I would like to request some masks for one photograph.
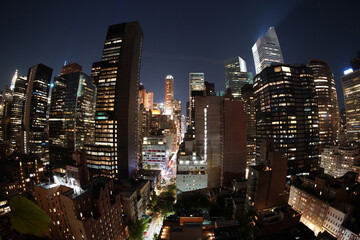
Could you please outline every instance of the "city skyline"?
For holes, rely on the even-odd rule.
[[[110,0],[97,5],[91,0],[71,3],[65,0],[61,4],[42,2],[25,3],[10,18],[22,16],[30,31],[26,33],[16,27],[17,21],[10,22],[14,30],[22,33],[25,38],[9,41],[13,33],[4,26],[5,37],[0,39],[0,50],[7,59],[0,66],[0,75],[7,70],[13,73],[6,85],[0,80],[0,154],[0,239],[32,239],[32,235],[54,239],[174,240],[243,239],[319,239],[330,235],[341,240],[360,238],[360,110],[360,45],[360,27],[345,28],[347,22],[355,22],[355,5],[342,15],[335,14],[345,9],[330,2],[309,0],[240,2],[233,0],[223,2],[198,0],[193,3],[136,0],[131,2]],[[21,68],[30,61],[37,61],[29,69],[26,76]],[[14,71],[10,69],[14,61],[18,64]],[[5,7],[9,13],[12,9],[9,3]],[[21,48],[25,54],[17,54]]]
[[[315,3],[308,1],[297,1],[272,3],[262,2],[242,4],[235,2],[221,4],[214,1],[209,2],[199,1],[190,5],[160,1],[151,4],[143,1],[136,1],[129,3],[114,3],[114,10],[105,16],[101,15],[92,19],[88,16],[104,7],[93,2],[81,3],[72,3],[71,8],[68,7],[70,3],[66,1],[60,6],[54,3],[31,4],[24,2],[20,10],[13,3],[6,3],[8,11],[2,15],[2,22],[11,23],[3,26],[3,31],[8,33],[0,41],[2,54],[7,60],[0,68],[0,87],[11,84],[11,78],[17,68],[20,75],[25,75],[28,68],[40,62],[54,69],[54,77],[60,74],[60,67],[65,62],[77,62],[83,66],[85,74],[90,74],[91,63],[96,61],[102,50],[99,46],[103,43],[106,26],[120,22],[139,20],[143,27],[146,38],[143,55],[140,81],[148,91],[154,91],[154,102],[163,102],[164,96],[162,83],[165,76],[171,74],[177,80],[175,84],[175,98],[182,100],[184,110],[188,96],[187,89],[188,73],[193,72],[204,72],[208,82],[214,82],[216,91],[225,89],[222,63],[225,59],[238,55],[243,57],[248,64],[248,71],[255,75],[251,48],[258,38],[264,34],[270,26],[275,26],[286,63],[306,63],[311,59],[317,58],[326,61],[333,70],[339,97],[340,108],[344,106],[343,101],[340,78],[344,69],[351,66],[348,61],[359,48],[356,43],[360,40],[359,26],[350,25],[356,15],[354,11],[359,3],[355,1],[346,1],[340,5],[331,2]],[[30,34],[27,29],[27,24],[32,24],[36,39],[18,38],[19,33],[25,35]],[[68,19],[51,17],[65,10],[69,15]],[[228,31],[237,24],[242,27],[242,31],[247,31],[246,36],[237,31]],[[212,27],[215,23],[219,32],[213,37]],[[228,10],[235,16],[220,17]],[[230,22],[239,16],[237,20],[227,26],[225,22]],[[16,48],[5,47],[16,43]],[[154,14],[148,14],[148,9],[152,9]],[[243,11],[244,7],[254,11]],[[163,17],[152,17],[163,13]],[[16,17],[29,21],[16,20]],[[262,4],[265,8],[256,8]],[[346,16],[338,13],[347,12]],[[44,14],[36,14],[38,10]],[[212,48],[216,42],[216,49]],[[30,15],[36,17],[30,19]],[[215,14],[215,18],[210,17]]]

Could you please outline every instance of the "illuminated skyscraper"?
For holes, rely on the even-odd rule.
[[[94,144],[95,120],[95,112],[96,88],[93,84],[90,77],[82,72],[78,72],[77,69],[73,69],[74,72],[69,71],[61,71],[66,73],[54,78],[51,97],[49,124],[50,158],[57,156],[62,152],[71,156],[72,152],[83,149],[85,144]],[[81,66],[77,64],[75,66]]]
[[[10,120],[11,106],[13,95],[11,90],[6,86],[5,86],[4,90],[0,93],[0,141],[3,142],[9,142],[10,140]]]
[[[205,87],[204,86],[204,73],[190,73],[189,76],[189,81],[190,97],[192,91],[203,91]]]
[[[226,89],[231,89],[231,92],[233,96],[239,100],[241,100],[241,88],[246,84],[251,84],[253,83],[252,78],[252,74],[251,72],[247,72],[246,62],[240,57],[233,57],[235,58],[231,58],[224,61],[225,77],[225,83]]]
[[[258,74],[266,67],[271,65],[271,63],[284,63],[283,56],[281,50],[279,41],[274,27],[270,27],[266,34],[259,38],[253,46],[252,49],[254,60],[256,72],[256,74]]]
[[[266,68],[254,78],[254,91],[256,115],[256,131],[257,157],[257,164],[265,160],[260,158],[261,146],[262,139],[272,138],[274,141],[274,149],[282,152],[288,158],[288,174],[308,173],[317,169],[319,158],[319,134],[318,111],[315,87],[312,69],[305,65],[292,65],[280,64],[282,65],[271,66]]]
[[[48,138],[47,129],[48,123],[47,119],[48,115],[48,110],[49,90],[52,72],[52,69],[42,64],[38,64],[29,69],[28,78],[28,83],[26,91],[26,96],[25,100],[23,121],[24,131],[24,152],[35,154],[40,157],[42,161],[48,161]]]
[[[334,78],[331,69],[326,62],[319,60],[310,60],[309,65],[313,71],[314,80],[316,92],[318,105],[319,121],[319,142],[320,148],[328,144],[332,144],[334,142],[338,139],[339,123],[339,114],[337,96]]]
[[[165,115],[173,115],[174,107],[174,79],[172,75],[167,75],[165,79]]]
[[[87,147],[87,162],[89,170],[93,175],[101,175],[113,178],[119,178],[126,179],[132,177],[136,171],[137,167],[138,135],[137,128],[139,79],[143,37],[143,33],[138,22],[130,22],[110,26],[108,30],[103,51],[102,60],[93,64],[92,71],[93,80],[97,87],[97,93],[95,123],[95,144]]]
[[[189,126],[194,127],[195,113],[195,96],[203,96],[204,94],[205,88],[204,77],[204,73],[190,73],[189,76],[189,111],[188,122]]]
[[[10,127],[10,139],[13,149],[15,149],[21,151],[22,147],[21,147],[23,136],[22,128],[23,120],[23,115],[25,96],[27,85],[27,77],[25,76],[17,76],[17,78],[14,83],[13,90],[13,98],[11,106]]]
[[[346,113],[346,134],[348,142],[360,142],[360,110],[359,112],[360,104],[359,100],[360,90],[360,69],[353,71],[347,71],[344,76],[341,77],[343,91],[344,93],[344,98]]]

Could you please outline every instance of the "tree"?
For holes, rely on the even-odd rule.
[[[135,222],[131,222],[129,225],[129,240],[143,240],[144,238],[144,233],[143,233],[146,229],[146,225],[147,225],[145,220],[143,219],[139,219],[141,220],[136,220]]]
[[[176,190],[177,188],[175,183],[171,183],[173,184],[167,185],[166,190],[168,192],[174,195],[175,197],[176,193]]]
[[[177,212],[181,212],[189,210],[208,210],[210,206],[210,203],[208,198],[204,195],[199,193],[200,194],[195,194],[187,197],[183,197],[177,201],[177,202],[174,208]]]
[[[174,210],[174,206],[176,190],[176,185],[172,184],[173,185],[168,185],[165,192],[161,192],[159,196],[153,195],[148,207],[153,212],[162,214],[165,217],[170,214]]]

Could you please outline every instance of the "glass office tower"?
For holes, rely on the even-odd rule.
[[[12,147],[14,150],[21,151],[22,147],[23,131],[22,133],[23,117],[23,112],[24,106],[25,96],[27,85],[27,77],[25,76],[17,76],[16,80],[14,81],[13,90],[13,99],[11,105],[10,128],[10,140]]]
[[[344,100],[346,112],[346,140],[349,142],[360,142],[360,110],[359,112],[360,104],[359,98],[360,94],[360,69],[352,72],[347,73],[343,76],[341,78],[344,95]]]
[[[192,130],[195,126],[194,122],[195,120],[195,96],[202,96],[204,95],[205,87],[204,77],[204,73],[189,73],[189,107],[188,124]]]
[[[100,175],[120,179],[118,178],[126,179],[132,177],[137,169],[138,134],[137,131],[138,98],[140,66],[143,38],[143,32],[138,22],[129,22],[110,26],[107,33],[101,62],[95,62],[92,67],[92,76],[97,89],[96,111],[95,118],[95,144],[87,146],[87,162],[89,170],[93,175]]]
[[[326,62],[317,59],[315,60],[310,60],[309,65],[313,71],[314,80],[316,92],[318,105],[319,119],[319,140],[320,148],[324,147],[325,145],[332,144],[338,139],[339,123],[339,111],[338,107],[337,94],[333,74],[331,69]]]
[[[49,89],[53,69],[42,64],[38,64],[29,69],[28,78],[28,83],[26,91],[26,95],[24,109],[24,143],[23,145],[25,154],[26,153],[36,154],[43,161],[48,161],[48,138],[47,129],[48,123],[47,119],[48,115]]]
[[[274,27],[270,27],[266,34],[259,38],[253,46],[252,49],[253,54],[256,73],[257,74],[259,74],[262,70],[271,65],[271,63],[284,63],[283,56],[281,50],[279,41]]]
[[[246,63],[241,57],[237,56],[238,57],[231,58],[224,61],[225,77],[225,83],[226,89],[231,89],[231,92],[233,96],[239,100],[241,100],[241,89],[244,85],[253,83],[252,77],[252,73],[251,72],[247,72],[247,68]]]
[[[265,159],[260,159],[261,153],[261,142],[269,138],[273,139],[275,144],[275,150],[281,151],[288,158],[288,174],[308,174],[309,172],[317,170],[319,158],[319,131],[318,110],[315,87],[312,69],[305,65],[292,65],[282,64],[280,65],[267,67],[259,74],[254,78],[254,91],[256,115],[256,126],[257,164]]]
[[[50,158],[55,157],[54,161],[58,157],[61,161],[61,156],[68,155],[75,151],[83,149],[85,144],[89,144],[94,143],[95,119],[96,88],[93,84],[90,77],[82,72],[80,70],[75,72],[67,71],[62,71],[64,74],[54,78],[52,90],[50,110],[49,123]]]

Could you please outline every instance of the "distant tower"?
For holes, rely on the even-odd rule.
[[[337,96],[333,74],[331,69],[326,62],[319,60],[310,60],[309,65],[313,71],[314,80],[316,91],[318,105],[319,119],[319,144],[321,148],[328,144],[332,144],[334,142],[338,139],[339,123],[339,112],[338,105]]]
[[[174,79],[172,75],[167,75],[165,79],[165,115],[173,115],[174,107]]]
[[[141,55],[142,54],[143,32],[138,22],[129,22],[110,26],[108,29],[101,61],[93,63],[92,72],[93,81],[97,87],[97,93],[95,123],[96,128],[95,133],[95,145],[89,145],[87,148],[87,162],[89,171],[94,175],[100,175],[112,178],[123,179],[131,178],[136,172],[138,165],[138,118],[138,97]]]
[[[48,140],[47,129],[48,123],[47,119],[48,115],[49,88],[53,69],[42,64],[38,64],[29,69],[25,103],[24,108],[24,152],[38,155],[42,161],[48,161]]]
[[[258,39],[252,48],[256,72],[256,74],[258,74],[266,67],[271,65],[271,63],[284,63],[283,56],[281,50],[279,41],[274,27],[270,27],[266,34]]]
[[[231,92],[233,96],[239,100],[241,100],[241,88],[246,84],[252,84],[253,82],[252,78],[252,74],[251,72],[247,72],[247,68],[246,63],[241,57],[237,56],[238,57],[231,58],[224,61],[225,79],[225,83],[226,89],[231,89]]]

